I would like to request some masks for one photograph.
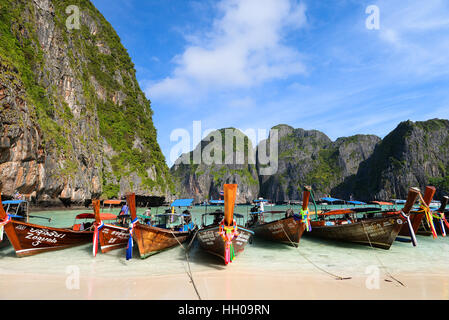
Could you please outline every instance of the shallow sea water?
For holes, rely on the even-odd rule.
[[[192,274],[210,271],[218,271],[250,273],[256,271],[268,274],[272,273],[285,274],[301,272],[309,274],[324,274],[323,270],[342,277],[364,276],[370,266],[378,266],[383,273],[397,274],[412,273],[430,275],[446,276],[449,288],[449,237],[440,237],[434,239],[430,236],[418,236],[418,246],[414,247],[409,243],[395,241],[389,251],[355,244],[331,242],[308,237],[305,232],[298,248],[278,243],[269,242],[255,238],[236,259],[232,264],[225,266],[221,260],[200,250],[196,243],[192,246],[189,257]],[[103,254],[99,251],[95,258],[92,254],[92,244],[80,246],[52,252],[48,252],[28,257],[18,258],[10,245],[0,248],[0,274],[5,276],[9,274],[66,276],[68,268],[75,266],[79,268],[81,276],[90,278],[145,277],[184,274],[189,270],[184,251],[179,245],[143,260],[139,258],[136,246],[132,260],[125,261],[125,249],[119,249]],[[33,218],[29,222],[56,227],[67,227],[72,225],[77,214],[91,210],[68,210],[66,211],[47,211],[30,213],[34,215],[52,217],[52,221],[49,225],[46,220]],[[195,223],[200,224],[205,207],[194,207],[191,211]],[[244,214],[244,222],[248,217],[249,206],[237,206],[235,212]],[[276,206],[265,210],[285,210],[287,206]],[[118,214],[118,208],[104,211]],[[145,209],[139,208],[137,213],[142,213]],[[209,212],[218,208],[208,207]],[[294,207],[295,212],[299,212],[299,207]],[[161,208],[157,211],[162,212]]]

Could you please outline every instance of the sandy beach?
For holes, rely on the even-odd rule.
[[[106,254],[98,253],[97,257],[93,257],[91,244],[18,259],[10,246],[0,249],[0,299],[111,299],[116,300],[139,299],[186,300],[211,299],[272,299],[276,300],[347,299],[365,300],[370,299],[430,299],[449,300],[449,239],[418,236],[418,247],[412,247],[410,243],[395,242],[390,250],[375,249],[354,244],[334,243],[303,237],[299,248],[255,239],[230,265],[226,266],[218,259],[204,252],[196,244],[192,247],[188,264],[183,249],[176,247],[143,260],[139,258],[135,250],[133,260],[126,261],[123,250],[115,250]],[[194,281],[195,288],[189,277],[189,267]],[[337,281],[336,276],[347,279]]]
[[[362,300],[380,299],[385,300],[422,299],[430,299],[445,300],[449,299],[449,276],[443,275],[406,274],[395,275],[405,286],[399,284],[388,277],[381,277],[379,289],[367,289],[366,284],[366,277],[357,276],[347,280],[336,280],[324,274],[316,275],[298,272],[287,274],[275,274],[269,275],[259,272],[248,273],[244,272],[220,271],[194,273],[194,281],[200,296],[204,300],[236,299],[279,300],[341,299]],[[187,274],[181,274],[146,277],[126,277],[110,279],[99,277],[80,277],[79,288],[68,289],[66,285],[67,277],[36,274],[11,274],[1,276],[0,283],[2,288],[1,299],[47,299],[51,300],[68,299],[99,299],[116,300],[137,299],[198,300],[199,298]]]

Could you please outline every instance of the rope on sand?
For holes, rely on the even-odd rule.
[[[369,242],[370,246],[374,251],[374,255],[375,255],[379,263],[384,269],[388,277],[389,277],[398,283],[402,286],[406,287],[404,283],[397,279],[389,272],[387,268],[382,262],[378,256],[376,252],[376,250],[372,245],[369,235],[366,231],[365,228],[363,221],[361,221],[363,229],[366,235]]]
[[[193,275],[191,271],[189,259],[188,254],[189,249],[192,244],[194,239],[196,236],[198,232],[198,230],[197,230],[189,244],[187,248],[185,248],[175,235],[172,230],[170,230],[173,236],[181,247],[183,249],[184,249],[186,259],[188,267],[188,272],[186,272],[190,279],[190,281],[192,284],[197,295],[199,300],[202,300],[195,283],[193,277]]]
[[[302,257],[314,266],[321,271],[326,273],[330,275],[336,279],[337,280],[345,280],[352,279],[352,277],[342,277],[334,274],[322,268],[317,265],[312,261],[305,256],[302,252],[298,250],[298,251]],[[296,248],[298,247],[298,245],[292,241],[285,230],[283,225],[281,224],[280,224],[285,234],[292,245]]]

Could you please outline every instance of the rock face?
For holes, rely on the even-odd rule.
[[[4,195],[9,196],[16,191],[34,198],[40,203],[60,203],[60,198],[77,202],[99,196],[112,197],[130,191],[143,195],[171,195],[173,187],[169,172],[157,141],[150,104],[136,82],[134,66],[115,31],[93,5],[87,0],[68,1],[32,0],[3,0],[0,4],[0,126],[0,179]],[[68,19],[74,14],[73,5],[79,9],[79,28],[68,28],[66,22],[77,21]]]
[[[434,119],[422,122],[414,122],[408,121],[400,123],[375,149],[371,157],[362,163],[354,180],[352,190],[356,196],[363,200],[380,199],[406,198],[409,187],[414,186],[419,187],[423,192],[426,185],[434,185],[437,189],[436,200],[449,193],[449,120]]]
[[[269,176],[260,175],[261,195],[276,202],[301,199],[302,192],[297,189],[304,185],[311,185],[316,196],[320,197],[331,193],[332,189],[341,183],[348,177],[356,174],[360,163],[368,158],[372,153],[376,145],[382,139],[372,135],[358,135],[350,137],[340,138],[333,143],[324,133],[314,130],[295,129],[286,125],[279,125],[272,128],[278,130],[279,143],[278,154],[278,172]]]
[[[224,183],[234,183],[238,184],[237,196],[236,203],[247,203],[255,199],[259,193],[259,184],[255,162],[255,154],[250,140],[239,130],[232,128],[228,128],[211,132],[192,152],[182,155],[175,163],[171,169],[171,173],[176,182],[178,196],[185,198],[193,197],[196,202],[200,202],[212,199],[219,199]],[[228,144],[230,152],[226,152],[226,141],[233,141],[234,145]],[[201,163],[195,163],[196,154],[201,156]],[[235,143],[238,141],[242,143]]]
[[[406,198],[410,186],[417,186],[423,191],[426,185],[434,185],[437,189],[436,200],[449,193],[449,120],[434,119],[422,122],[403,122],[382,140],[375,135],[358,135],[340,138],[333,142],[324,133],[314,130],[295,129],[287,125],[279,125],[271,128],[278,131],[278,165],[275,174],[266,175],[262,174],[263,165],[259,164],[259,154],[262,141],[256,149],[256,174],[253,165],[247,165],[236,167],[229,165],[214,166],[209,165],[181,164],[180,158],[172,169],[172,173],[176,176],[180,194],[186,197],[194,196],[197,201],[203,201],[209,195],[216,199],[224,182],[239,182],[240,202],[249,201],[259,196],[278,202],[301,199],[303,193],[298,190],[305,185],[311,185],[317,198],[328,195],[348,200],[351,199],[364,201],[377,200],[389,200],[395,198]],[[201,150],[206,146],[203,141]],[[187,156],[192,159],[192,152]]]

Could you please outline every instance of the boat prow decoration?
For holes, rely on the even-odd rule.
[[[424,210],[420,211],[412,211],[414,202],[410,208],[408,200],[404,207],[412,213],[406,217],[403,215],[407,220],[405,224],[401,229],[399,233],[399,236],[409,237],[413,245],[416,246],[417,244],[416,235],[425,215]],[[427,186],[425,190],[424,197],[419,196],[421,195],[419,188],[413,188],[414,191],[417,192],[417,197],[419,197],[421,202],[421,207],[424,208],[430,204],[436,191],[435,187],[431,186]]]

